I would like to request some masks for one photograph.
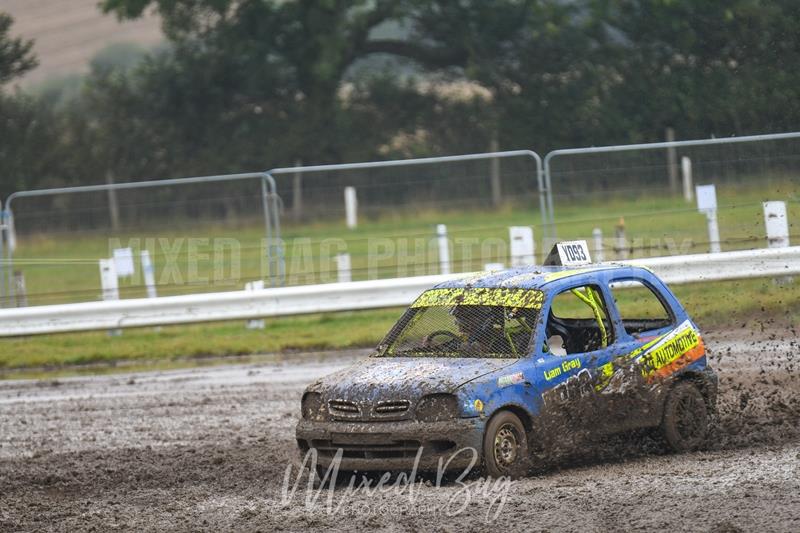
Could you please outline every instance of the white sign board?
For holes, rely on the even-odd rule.
[[[717,202],[715,186],[713,185],[697,185],[696,189],[697,207],[700,212],[704,212],[715,211],[717,208]]]
[[[115,265],[116,273],[118,277],[128,277],[134,275],[134,269],[133,252],[131,248],[113,249],[113,258]]]
[[[789,229],[785,202],[781,201],[770,201],[763,203],[765,222],[768,244],[768,248],[780,248],[789,246]]]
[[[519,267],[534,264],[535,260],[534,253],[535,249],[533,231],[532,227],[509,226],[511,267]]]
[[[591,260],[588,246],[585,240],[567,241],[557,243],[556,245],[562,266],[578,266],[590,264]]]

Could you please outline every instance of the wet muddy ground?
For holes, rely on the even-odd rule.
[[[720,427],[709,450],[690,454],[667,454],[656,447],[623,441],[596,445],[572,457],[545,474],[506,484],[488,486],[477,478],[463,483],[451,480],[440,487],[430,478],[410,490],[352,491],[340,487],[329,502],[327,490],[315,502],[306,500],[305,484],[287,502],[282,495],[287,464],[292,466],[290,481],[294,482],[299,461],[293,436],[301,392],[307,383],[348,363],[342,356],[324,363],[243,365],[171,372],[38,381],[0,381],[0,531],[33,530],[307,530],[482,531],[490,528],[504,530],[593,530],[800,531],[800,350],[791,331],[773,334],[717,333],[710,336],[711,360],[720,373]]]

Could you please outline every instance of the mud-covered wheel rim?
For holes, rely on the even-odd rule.
[[[494,478],[507,477],[518,479],[526,475],[530,461],[528,450],[528,438],[525,427],[519,417],[510,411],[502,410],[493,415],[484,431],[483,442],[483,457],[482,466],[487,475]]]
[[[494,443],[494,456],[495,462],[499,469],[504,470],[508,470],[517,460],[519,456],[520,440],[520,436],[516,427],[510,423],[504,423],[498,430],[495,436]]]
[[[676,451],[687,451],[696,450],[704,444],[707,438],[709,422],[708,409],[703,396],[694,384],[686,382],[676,384],[668,398],[662,426],[662,430],[669,446]]]

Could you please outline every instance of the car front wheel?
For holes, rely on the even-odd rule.
[[[496,478],[505,476],[515,479],[526,476],[529,463],[529,455],[526,431],[520,419],[514,414],[508,411],[502,411],[491,419],[485,430],[483,446],[484,450],[484,464],[486,472],[489,476]]]
[[[708,407],[702,394],[692,382],[684,381],[676,384],[669,393],[665,405],[661,428],[662,433],[669,446],[675,451],[681,452],[696,450],[705,444],[709,431],[710,420]]]

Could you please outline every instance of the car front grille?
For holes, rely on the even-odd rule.
[[[407,412],[410,406],[410,402],[407,400],[392,400],[390,401],[382,401],[375,405],[373,412],[376,416],[383,417],[397,416]]]
[[[328,403],[330,413],[335,417],[348,418],[350,419],[359,418],[361,410],[356,402],[336,399],[338,400],[330,400]]]
[[[378,420],[397,420],[405,418],[410,411],[411,401],[403,399],[397,400],[386,400],[375,403],[359,402],[341,399],[333,399],[328,401],[328,410],[335,420],[361,421]]]

